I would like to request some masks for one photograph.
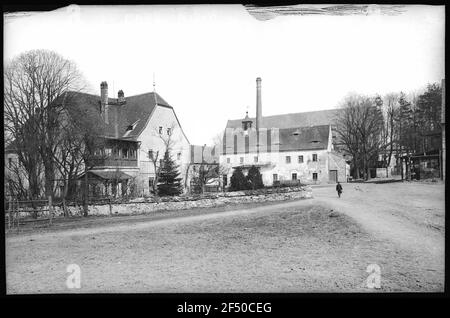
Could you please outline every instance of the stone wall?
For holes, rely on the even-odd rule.
[[[200,196],[187,196],[160,198],[140,198],[124,202],[112,202],[110,212],[110,206],[106,201],[98,204],[89,205],[89,215],[121,215],[144,214],[159,211],[182,210],[195,208],[218,207],[233,204],[248,203],[269,202],[312,198],[312,191],[310,187],[287,187],[285,188],[269,188],[258,190],[254,190],[207,194]],[[71,215],[82,215],[82,206],[67,206]],[[63,212],[61,206],[54,206],[54,216],[62,216]],[[29,214],[23,213],[20,217],[29,216]],[[44,212],[40,215],[48,215],[48,212]]]

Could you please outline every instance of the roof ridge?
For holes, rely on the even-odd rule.
[[[339,109],[337,108],[333,108],[335,109],[328,109],[311,111],[301,112],[297,112],[278,114],[274,115],[262,116],[263,120],[264,118],[275,117],[284,116],[298,114],[305,114],[317,112],[334,111]],[[230,119],[227,121],[232,121],[241,120],[243,119]],[[250,119],[254,119],[257,117],[250,117]]]

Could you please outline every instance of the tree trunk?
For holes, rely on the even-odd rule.
[[[53,196],[53,188],[55,177],[55,172],[53,162],[52,160],[45,160],[44,158],[44,165],[45,185],[45,190],[46,198],[48,198],[48,196]],[[49,155],[47,158],[51,158]]]
[[[68,185],[69,183],[67,178],[65,178],[64,183],[63,193],[62,197],[62,201],[63,213],[64,217],[68,217],[69,214],[68,211],[66,203],[66,199],[68,191]]]
[[[86,165],[85,170],[84,183],[83,194],[84,192],[83,199],[83,216],[86,217],[88,216],[88,197],[89,193],[88,184],[88,170]]]

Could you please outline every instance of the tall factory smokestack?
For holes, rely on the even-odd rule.
[[[261,79],[259,76],[256,80],[257,87],[256,106],[256,130],[259,131],[260,126],[261,128],[262,114],[261,95]]]

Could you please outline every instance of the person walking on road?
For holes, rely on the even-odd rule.
[[[338,182],[336,186],[336,190],[338,194],[339,199],[341,196],[341,194],[343,190],[342,185]]]

